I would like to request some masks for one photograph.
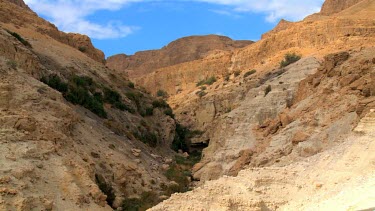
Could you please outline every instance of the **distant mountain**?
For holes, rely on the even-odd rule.
[[[182,38],[172,42],[166,46],[159,50],[142,51],[130,56],[123,54],[111,56],[107,60],[107,66],[118,71],[126,72],[131,77],[137,77],[154,72],[156,69],[191,61],[201,59],[210,54],[210,52],[217,50],[227,51],[245,47],[253,43],[252,41],[235,41],[225,36],[211,35],[205,36],[191,36]]]

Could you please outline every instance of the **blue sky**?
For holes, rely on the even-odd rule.
[[[314,12],[318,12],[324,0],[203,0],[85,0],[24,0],[30,7],[42,17],[53,23],[61,30],[67,32],[76,32],[90,36],[95,46],[103,51],[108,56],[120,53],[133,54],[138,51],[161,48],[172,41],[185,36],[215,34],[224,35],[236,39],[258,40],[263,33],[273,28],[281,18],[293,21],[297,21]]]

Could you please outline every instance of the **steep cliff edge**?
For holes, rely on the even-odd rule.
[[[362,1],[327,1],[322,11],[326,14],[315,14],[300,22],[294,23],[283,21],[273,30],[263,36],[263,39],[245,48],[237,50],[230,56],[231,66],[225,70],[216,70],[210,74],[193,69],[203,62],[191,62],[189,73],[180,72],[172,74],[173,70],[179,70],[180,66],[169,67],[164,76],[162,71],[152,76],[153,81],[162,78],[164,85],[172,75],[214,75],[219,80],[203,88],[194,84],[180,93],[170,96],[169,101],[180,120],[185,124],[206,131],[195,143],[209,145],[204,149],[201,162],[194,166],[193,171],[198,187],[190,193],[177,194],[150,210],[325,210],[338,209],[357,210],[374,208],[374,177],[375,173],[374,158],[372,151],[374,147],[375,69],[375,29],[373,23],[375,1]],[[295,52],[302,55],[302,59],[286,67],[280,67],[280,62],[286,52]],[[334,10],[330,7],[336,3],[340,9]],[[140,82],[147,84],[147,76]],[[222,77],[214,73],[223,73]]]
[[[285,21],[281,21],[279,25],[273,30],[265,34],[261,40],[244,48],[236,49],[232,51],[214,51],[206,57],[200,59],[155,69],[150,72],[143,72],[139,75],[131,77],[136,83],[144,87],[152,93],[156,93],[159,90],[164,90],[171,96],[173,101],[180,96],[184,96],[196,90],[196,83],[214,76],[218,79],[224,80],[228,75],[233,75],[238,71],[244,74],[252,69],[261,70],[269,70],[275,68],[282,59],[285,53],[290,52],[296,52],[304,56],[312,56],[320,57],[339,50],[351,49],[362,46],[371,46],[374,41],[374,29],[373,21],[375,1],[364,0],[332,16],[326,16],[318,14],[313,15],[302,21],[294,23]],[[160,58],[159,56],[157,60],[149,60],[148,63],[151,67],[153,63],[157,64]]]
[[[374,114],[375,108],[375,48],[371,47],[327,55],[321,63],[314,58],[303,58],[257,88],[249,89],[237,107],[210,123],[215,128],[211,130],[209,145],[204,151],[201,163],[195,166],[195,178],[207,182],[188,193],[175,195],[150,210],[304,210],[329,210],[333,209],[354,210],[368,209],[374,207],[374,192],[375,158],[372,152],[375,146]],[[268,86],[272,87],[265,95],[265,91]]]
[[[138,52],[135,55],[129,56],[123,54],[112,56],[107,59],[107,66],[120,72],[124,72],[128,74],[131,79],[153,73],[158,69],[183,63],[201,59],[207,56],[215,50],[222,51],[227,51],[247,46],[253,43],[252,41],[235,41],[225,36],[211,35],[206,36],[192,36],[179,39],[170,43],[166,46],[159,50],[155,50]]]
[[[151,96],[129,81],[128,78],[122,77],[90,57],[85,53],[71,46],[90,42],[88,37],[73,34],[67,35],[58,31],[49,23],[39,18],[31,11],[7,1],[0,1],[0,144],[0,210],[110,210],[125,207],[145,209],[166,198],[172,193],[188,187],[173,182],[165,173],[175,165],[174,158],[177,154],[170,148],[176,136],[176,122],[166,103]],[[62,41],[55,36],[61,36]]]
[[[320,14],[325,15],[332,15],[336,13],[340,12],[364,0],[327,0],[329,1],[325,1],[320,12]]]
[[[37,16],[37,14],[30,10],[25,3],[21,0],[17,1],[9,0],[0,0],[0,4],[1,8],[0,15],[1,23],[4,28],[9,28],[13,30],[18,32],[25,37],[32,39],[38,39],[38,34],[43,34],[47,35],[56,40],[65,44],[69,45],[74,48],[81,51],[89,57],[99,62],[103,63],[105,60],[103,52],[95,48],[92,44],[90,38],[84,35],[77,34],[71,33],[65,33],[58,30],[57,27],[41,18]],[[20,8],[25,10],[20,13]],[[13,28],[14,26],[18,26],[18,28]]]

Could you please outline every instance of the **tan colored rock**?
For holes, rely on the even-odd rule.
[[[146,51],[138,52],[134,55],[130,56],[123,54],[111,56],[107,60],[107,65],[112,69],[127,73],[131,78],[155,72],[157,69],[165,67],[201,59],[205,57],[215,50],[230,50],[247,46],[253,43],[252,41],[234,41],[227,37],[214,35],[209,35],[205,36],[192,36],[179,39],[170,43],[165,47],[159,50]]]
[[[320,12],[320,14],[325,15],[332,15],[336,13],[340,12],[364,0],[328,0],[326,1],[325,1]]]
[[[298,143],[306,141],[309,137],[309,135],[305,132],[301,131],[297,131],[293,136],[291,140],[292,143],[294,144],[298,144]]]
[[[284,127],[285,127],[292,122],[292,118],[286,113],[283,112],[279,114],[279,119],[281,123],[281,126]]]
[[[169,169],[171,167],[167,164],[163,164],[162,166],[162,170],[165,171]]]

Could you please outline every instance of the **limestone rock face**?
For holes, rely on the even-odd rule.
[[[0,160],[0,210],[112,210],[122,205],[124,199],[140,197],[143,193],[152,191],[159,195],[163,195],[162,184],[167,184],[171,181],[165,177],[163,167],[164,161],[168,160],[176,154],[169,148],[175,136],[176,122],[162,110],[158,108],[153,109],[153,115],[142,116],[145,109],[150,108],[156,99],[140,89],[129,85],[130,81],[107,68],[100,62],[103,55],[96,51],[87,36],[75,34],[66,34],[57,30],[53,25],[38,17],[32,11],[8,1],[0,0]],[[100,87],[108,87],[125,109],[120,109],[107,103],[102,104],[108,118],[100,118],[93,108],[93,104],[82,106],[72,103],[66,99],[66,92],[51,85],[47,85],[46,78],[59,77],[59,85],[78,85],[72,81],[72,77],[86,76],[79,79],[95,86],[92,90],[81,86],[81,91],[91,96],[91,91],[105,97],[105,91]],[[31,44],[25,45],[7,31],[15,32]],[[139,135],[147,132],[149,137],[144,138]],[[151,147],[150,140],[154,141],[155,147]],[[69,87],[70,92],[75,88]]]
[[[323,5],[320,13],[323,15],[331,15],[342,11],[364,0],[326,0]]]
[[[124,71],[131,77],[136,77],[151,73],[155,71],[159,68],[161,68],[195,60],[201,59],[205,57],[215,50],[231,50],[247,46],[253,43],[252,41],[235,41],[225,36],[210,35],[206,36],[193,36],[182,38],[172,42],[166,46],[159,50],[155,50],[138,52],[135,55],[129,56],[123,54],[111,56],[107,60],[107,66],[118,71]]]
[[[291,52],[296,52],[305,56],[312,55],[321,57],[339,50],[351,49],[364,46],[371,46],[375,40],[374,36],[375,30],[372,17],[375,16],[375,1],[364,0],[332,16],[317,14],[311,16],[302,21],[294,23],[282,20],[276,28],[264,34],[261,40],[245,47],[231,51],[213,51],[204,58],[194,60],[176,64],[165,62],[169,57],[160,55],[158,51],[148,51],[144,53],[148,59],[142,63],[136,64],[137,60],[133,60],[130,58],[142,58],[136,56],[127,56],[123,55],[120,57],[128,62],[109,62],[115,64],[113,68],[121,70],[125,73],[129,73],[129,77],[138,84],[144,87],[152,93],[156,93],[159,89],[167,91],[170,96],[178,95],[181,96],[194,92],[198,81],[214,76],[218,79],[224,79],[238,71],[244,73],[252,69],[261,70],[267,70],[275,68],[283,58],[284,54]],[[143,64],[145,71],[134,71]],[[162,63],[170,66],[160,66],[161,62]],[[138,54],[142,55],[143,51]]]
[[[23,0],[6,0],[14,4],[16,4],[16,5],[29,10],[31,9],[25,4]]]
[[[96,61],[103,63],[105,59],[103,52],[95,48],[92,44],[90,38],[84,35],[75,34],[69,33],[65,33],[58,30],[57,27],[50,23],[37,16],[37,14],[30,10],[25,3],[21,0],[20,1],[16,0],[1,0],[0,3],[1,8],[0,13],[0,18],[4,24],[4,28],[7,28],[8,30],[15,31],[23,37],[29,39],[38,39],[38,34],[43,34],[48,36],[60,42],[68,45],[85,54]]]
[[[104,53],[100,50],[95,48],[92,44],[91,40],[88,36],[75,33],[69,33],[67,34],[68,38],[67,44],[68,44],[76,48],[87,55],[91,58],[95,60],[100,62],[104,62],[104,57],[105,57]]]

